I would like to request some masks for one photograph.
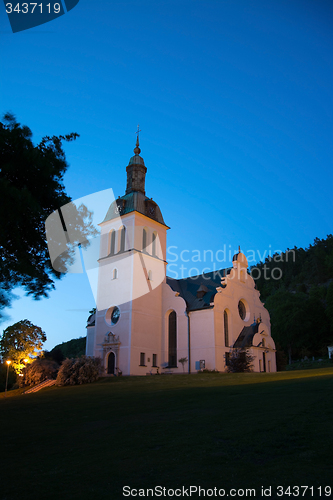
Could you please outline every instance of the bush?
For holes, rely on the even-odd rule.
[[[253,364],[254,357],[250,355],[248,349],[235,349],[230,353],[229,362],[227,369],[228,372],[230,373],[251,372]]]
[[[73,385],[89,383],[95,382],[99,377],[102,370],[101,359],[92,357],[83,356],[79,358],[66,359],[62,364],[59,370],[56,382],[58,386],[59,385]]]
[[[55,379],[59,370],[59,366],[56,362],[49,359],[40,359],[38,358],[26,366],[22,371],[23,377],[19,377],[19,384],[21,387],[35,385],[40,383],[47,379]]]

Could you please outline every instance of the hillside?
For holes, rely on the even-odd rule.
[[[326,239],[315,239],[313,244],[304,249],[295,247],[287,250],[281,254],[275,254],[265,259],[265,261],[251,267],[251,272],[256,282],[256,286],[271,316],[272,336],[283,352],[287,355],[290,363],[292,358],[297,358],[317,356],[327,356],[327,346],[333,344],[333,235],[328,235]]]

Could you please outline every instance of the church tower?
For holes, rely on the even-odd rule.
[[[114,374],[121,372],[125,375],[144,375],[147,371],[147,366],[159,366],[161,349],[162,309],[162,283],[165,283],[166,261],[166,232],[168,228],[164,222],[160,209],[156,202],[145,195],[145,181],[147,170],[143,159],[140,155],[139,136],[133,154],[126,169],[127,181],[125,194],[117,199],[111,204],[103,221],[100,225],[101,232],[98,277],[97,306],[96,314],[88,320],[87,335],[87,354],[102,358],[105,373]]]

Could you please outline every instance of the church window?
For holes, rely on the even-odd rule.
[[[114,307],[112,312],[111,315],[111,322],[114,326],[117,323],[120,317],[120,311],[118,307]]]
[[[140,355],[140,366],[145,366],[145,353],[141,352]]]
[[[142,246],[143,251],[146,251],[147,243],[147,232],[145,228],[143,229]]]
[[[177,367],[177,316],[175,311],[172,311],[169,315],[168,323],[169,331],[169,339],[168,366],[171,367]]]
[[[157,367],[157,354],[153,354],[152,365],[153,367]]]
[[[152,272],[150,269],[148,272],[148,280],[152,280]]]
[[[111,326],[111,325],[115,325],[119,320],[120,316],[120,309],[116,306],[112,307],[111,307],[106,311],[105,318],[106,323]]]
[[[118,271],[119,270],[115,269],[113,271],[113,279],[117,279],[118,277]]]
[[[265,340],[263,337],[262,342],[262,347],[265,347]]]
[[[116,234],[114,230],[112,230],[111,232],[110,230],[109,243],[109,255],[114,255],[115,253],[115,240]]]
[[[228,347],[229,347],[229,331],[228,318],[228,314],[226,310],[224,312],[224,332],[225,346]]]
[[[125,241],[126,233],[126,229],[127,228],[123,227],[121,229],[120,247],[120,252],[124,252],[125,250]]]
[[[240,317],[242,320],[245,320],[246,316],[246,308],[244,303],[241,299],[238,304],[238,308]]]
[[[156,256],[156,242],[157,234],[155,231],[152,236],[152,255],[155,256]]]

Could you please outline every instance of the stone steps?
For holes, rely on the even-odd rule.
[[[23,394],[27,394],[37,392],[42,389],[46,387],[49,387],[55,385],[56,381],[52,379],[47,379],[45,380],[39,384],[36,385],[24,392]]]

